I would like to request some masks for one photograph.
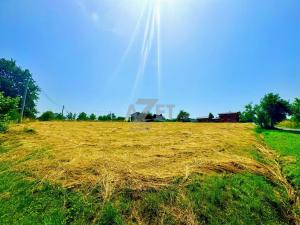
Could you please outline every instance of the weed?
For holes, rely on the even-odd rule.
[[[121,216],[117,209],[114,207],[112,203],[106,203],[103,208],[102,211],[100,220],[99,224],[102,225],[119,225],[123,224],[123,221]]]
[[[3,133],[7,132],[8,128],[8,124],[5,122],[0,122],[0,133]]]

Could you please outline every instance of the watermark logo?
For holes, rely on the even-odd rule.
[[[129,105],[127,113],[127,120],[133,122],[148,122],[159,121],[163,121],[167,119],[173,119],[173,113],[175,108],[175,104],[159,104],[159,99],[138,99],[135,104],[133,104]],[[151,112],[156,112],[153,116]]]

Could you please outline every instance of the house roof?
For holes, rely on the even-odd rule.
[[[227,112],[225,113],[219,113],[219,115],[228,115],[235,114],[239,114],[241,112]]]

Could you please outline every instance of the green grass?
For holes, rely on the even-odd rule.
[[[280,160],[283,168],[283,172],[290,182],[299,190],[300,188],[300,134],[288,133],[290,132],[275,130],[262,130],[260,131],[264,138],[264,140],[268,146],[278,152],[280,156]]]
[[[92,221],[97,209],[93,199],[86,197],[79,193],[70,191],[45,183],[23,177],[22,175],[11,172],[1,172],[0,179],[0,224],[72,224],[87,224]]]
[[[192,219],[201,224],[286,224],[283,214],[284,206],[287,201],[287,197],[283,189],[271,183],[261,176],[250,174],[238,174],[216,175],[211,177],[195,175],[184,185],[180,182],[161,189],[153,189],[142,191],[127,189],[122,190],[109,202],[103,202],[96,194],[84,195],[76,191],[68,190],[46,183],[42,183],[34,179],[30,179],[20,174],[6,171],[1,171],[0,176],[0,224],[112,224],[138,224],[137,220],[132,215],[135,208],[140,219],[145,224],[157,224],[162,221],[166,224],[184,224],[188,219]],[[190,216],[178,218],[172,209],[180,211],[190,210]]]

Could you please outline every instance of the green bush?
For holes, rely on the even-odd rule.
[[[54,113],[51,111],[47,111],[43,113],[39,118],[39,120],[44,121],[52,121],[56,119],[55,113]]]
[[[110,203],[106,203],[103,208],[99,224],[102,225],[119,225],[123,224],[123,221],[121,216],[116,208]]]
[[[0,133],[3,133],[7,131],[8,129],[8,124],[5,122],[0,122]]]
[[[292,118],[295,122],[300,123],[300,98],[296,98],[292,105]]]

